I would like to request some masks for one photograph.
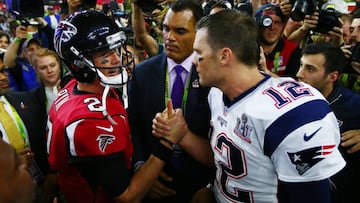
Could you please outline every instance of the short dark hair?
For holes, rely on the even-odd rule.
[[[302,55],[310,55],[321,54],[324,56],[325,60],[325,65],[324,63],[326,73],[330,73],[336,71],[337,71],[342,74],[345,65],[346,63],[346,59],[345,55],[341,49],[341,48],[334,44],[329,42],[320,42],[318,43],[313,43],[309,44],[303,48],[302,53]]]
[[[208,35],[207,41],[213,50],[217,50],[226,47],[230,48],[236,55],[237,59],[243,63],[247,65],[257,65],[259,61],[260,57],[260,48],[258,40],[258,27],[253,17],[233,9],[228,9],[217,12],[211,15],[206,16],[200,20],[197,24],[197,28],[198,30],[203,28],[207,29]]]
[[[179,0],[177,1],[176,1],[170,5],[170,9],[175,12],[178,12],[189,9],[190,10],[191,10],[195,19],[195,23],[196,22],[202,18],[204,16],[203,11],[203,10],[200,4],[197,3],[193,0]]]

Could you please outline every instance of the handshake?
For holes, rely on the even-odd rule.
[[[174,109],[171,99],[167,103],[166,108],[163,112],[157,113],[154,119],[153,118],[152,132],[154,136],[160,138],[160,142],[169,148],[173,150],[175,145],[179,143],[183,139],[185,135],[189,133],[189,130],[181,109]]]

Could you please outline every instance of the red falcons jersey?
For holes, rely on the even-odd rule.
[[[123,152],[129,169],[133,151],[127,115],[119,98],[114,96],[107,96],[106,102],[107,112],[117,124],[112,124],[103,114],[104,107],[101,101],[102,95],[80,92],[74,88],[76,81],[71,81],[59,94],[50,110],[48,122],[47,144],[47,148],[49,155],[48,159],[52,168],[58,172],[59,184],[68,202],[93,202],[95,198],[92,193],[87,181],[72,163],[82,162],[97,159],[101,165],[101,159],[114,157]],[[96,194],[96,202],[106,202],[112,198],[104,193],[101,188],[101,192]]]

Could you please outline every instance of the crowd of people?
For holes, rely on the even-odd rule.
[[[99,0],[95,1],[67,0],[60,5],[44,5],[44,16],[30,17],[16,15],[10,10],[0,11],[0,153],[0,202],[38,203],[121,202],[166,203],[256,202],[281,203],[357,203],[357,184],[360,180],[360,110],[360,7],[349,12],[342,0],[321,1],[305,0],[310,6],[299,10],[299,1],[282,0],[276,1],[257,0],[249,2],[230,0]]]

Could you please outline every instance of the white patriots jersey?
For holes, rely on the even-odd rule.
[[[214,183],[214,192],[218,202],[272,203],[278,202],[277,195],[278,179],[285,182],[305,182],[323,180],[334,174],[344,167],[345,163],[337,148],[340,141],[340,135],[336,119],[327,102],[323,97],[320,92],[306,84],[297,82],[290,78],[275,78],[267,77],[255,87],[247,91],[230,103],[219,89],[212,88],[208,97],[211,110],[211,124],[212,128],[211,139],[211,144],[214,155],[216,169],[216,179]],[[227,100],[227,105],[223,102]]]

